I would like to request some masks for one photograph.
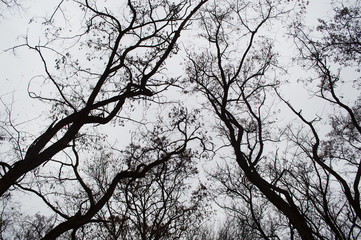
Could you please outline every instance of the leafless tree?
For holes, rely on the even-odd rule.
[[[56,223],[54,228],[44,229],[38,233],[45,239],[54,239],[70,230],[67,234],[74,239],[83,234],[85,238],[89,238],[93,224],[109,227],[106,223],[115,221],[115,217],[122,218],[144,206],[137,202],[142,200],[141,195],[152,202],[142,211],[154,214],[158,212],[160,216],[154,216],[154,225],[151,230],[146,227],[147,232],[152,230],[151,234],[157,234],[170,236],[179,235],[186,231],[185,224],[189,224],[192,218],[193,224],[197,221],[195,217],[190,218],[189,215],[195,213],[200,203],[201,199],[191,202],[189,197],[185,196],[184,203],[189,202],[188,208],[180,203],[180,196],[184,187],[183,179],[196,170],[192,167],[194,155],[187,147],[189,142],[197,139],[202,141],[196,132],[199,127],[195,126],[191,132],[189,131],[195,120],[195,116],[182,115],[183,111],[174,111],[170,114],[175,118],[169,126],[162,120],[151,132],[148,128],[140,135],[125,149],[115,155],[102,149],[95,149],[96,154],[85,154],[88,148],[81,149],[74,140],[72,146],[73,153],[68,155],[68,159],[61,162],[54,160],[53,169],[37,170],[34,174],[35,179],[28,183],[18,184],[17,188],[37,195],[55,214],[56,218],[61,218]],[[134,228],[127,228],[122,224],[122,231],[134,234]],[[159,183],[165,188],[159,192],[153,185]],[[142,188],[143,183],[147,186],[152,186],[153,191]],[[167,168],[174,169],[165,172],[167,176],[159,176]],[[87,156],[92,159],[81,159],[80,156]],[[130,216],[123,220],[135,220]],[[80,165],[82,160],[88,164]],[[143,219],[149,224],[150,219]],[[147,177],[141,181],[136,179]],[[132,206],[132,204],[140,204],[140,206]],[[83,225],[90,224],[90,228]],[[128,194],[131,200],[127,201]],[[157,176],[156,171],[161,171]],[[77,234],[79,228],[81,233]],[[158,177],[154,181],[153,177]],[[138,191],[139,195],[134,195]],[[140,221],[138,226],[142,226]],[[102,208],[108,209],[103,211]]]
[[[25,43],[14,48],[26,47],[36,52],[43,64],[45,73],[41,84],[48,89],[37,88],[30,82],[28,91],[31,98],[50,104],[52,108],[49,114],[51,122],[45,130],[29,143],[21,137],[21,132],[11,125],[19,137],[12,139],[12,143],[20,147],[16,148],[18,159],[2,159],[1,166],[0,190],[2,197],[14,190],[30,193],[40,198],[60,219],[52,229],[42,235],[43,239],[55,239],[65,233],[75,240],[78,229],[85,224],[92,222],[99,211],[106,206],[119,184],[141,178],[157,166],[164,166],[167,162],[185,159],[189,141],[199,139],[195,133],[197,128],[189,126],[190,116],[174,111],[170,115],[173,122],[156,129],[148,131],[142,140],[144,145],[134,144],[128,148],[136,155],[125,158],[125,153],[120,151],[123,162],[113,172],[103,176],[107,179],[102,188],[94,188],[84,166],[87,162],[97,168],[97,157],[112,157],[106,151],[120,152],[112,146],[103,151],[104,136],[96,130],[102,126],[110,123],[117,124],[132,118],[124,112],[146,102],[161,102],[159,94],[174,84],[175,80],[161,77],[166,59],[177,52],[177,42],[182,31],[187,28],[192,18],[206,1],[183,1],[176,3],[165,1],[154,1],[142,2],[130,0],[117,6],[112,5],[104,6],[98,1],[85,1],[61,2],[51,17],[42,24],[47,27],[45,41],[33,46],[25,36]],[[72,35],[67,35],[58,24],[65,21],[66,27],[70,23],[69,16],[72,12],[63,11],[64,4],[68,4],[77,14],[81,13],[79,31]],[[57,17],[60,8],[61,17]],[[141,123],[139,127],[148,125]],[[71,28],[71,33],[77,28]]]
[[[110,239],[304,239],[359,239],[361,232],[360,182],[361,174],[360,82],[360,77],[350,80],[347,73],[360,71],[359,30],[360,4],[333,3],[335,14],[333,19],[319,21],[316,38],[296,19],[304,9],[304,1],[236,0],[205,1],[129,1],[119,5],[86,0],[80,1],[60,2],[51,16],[44,20],[45,38],[34,46],[26,36],[24,44],[13,48],[26,47],[37,52],[45,69],[45,76],[32,79],[28,87],[29,96],[42,102],[50,103],[49,124],[42,134],[24,135],[13,122],[10,109],[6,107],[7,124],[1,127],[0,144],[13,144],[8,150],[11,154],[1,161],[0,190],[4,205],[13,192],[29,193],[40,198],[52,213],[51,217],[36,215],[44,229],[36,233],[38,238],[94,239],[106,236]],[[166,59],[181,50],[178,44],[181,32],[189,27],[191,23],[200,23],[200,28],[195,27],[199,38],[192,42],[197,48],[186,48],[186,73],[181,82],[176,78],[168,78],[165,74]],[[290,72],[278,60],[276,32],[289,16],[295,16],[295,21],[288,25],[289,35],[300,53],[293,63],[299,63],[309,78]],[[284,92],[284,76],[299,80],[308,89],[313,101],[322,102],[328,106],[325,114],[311,117],[306,112],[310,106],[295,106],[296,99]],[[198,209],[206,193],[213,197],[228,217],[221,228],[213,231],[201,224],[203,209]],[[196,175],[194,159],[202,159],[205,153],[214,163],[209,171],[211,184],[202,186],[192,193],[186,186],[187,177]],[[102,126],[132,124],[135,128],[130,144],[126,148],[111,143],[102,131]],[[196,99],[202,104],[202,110],[192,112],[167,99],[163,93],[174,87],[183,89],[184,94],[205,97]],[[83,17],[75,24],[64,6],[70,6]],[[63,30],[74,24],[80,31],[75,33]],[[2,216],[3,223],[9,223],[5,209]],[[44,219],[54,219],[52,226],[46,225]],[[290,122],[282,117],[293,113]],[[149,115],[146,109],[155,106]],[[137,114],[142,116],[142,121],[135,118]],[[191,234],[199,227],[199,234]]]
[[[265,103],[268,99],[269,91],[276,87],[278,83],[273,79],[269,79],[266,74],[267,70],[276,65],[276,55],[272,48],[272,42],[265,40],[256,48],[256,36],[268,22],[280,15],[280,10],[269,1],[261,1],[257,4],[243,1],[235,1],[230,4],[224,1],[224,7],[213,6],[204,14],[202,21],[205,32],[205,37],[212,49],[200,55],[189,55],[188,75],[191,82],[195,82],[197,91],[201,91],[208,98],[208,103],[220,121],[220,131],[228,141],[234,153],[234,158],[248,180],[257,187],[262,194],[280,211],[285,215],[297,230],[302,239],[313,239],[313,232],[304,215],[297,205],[288,189],[277,186],[277,178],[271,179],[263,173],[263,153],[265,146],[268,142],[278,140],[271,133],[268,125],[273,121],[268,116],[272,114]],[[239,43],[231,45],[235,38]]]
[[[357,239],[361,233],[360,224],[361,216],[360,199],[361,157],[360,138],[361,134],[360,119],[360,98],[355,91],[355,99],[344,97],[340,88],[347,88],[349,92],[360,88],[359,78],[353,81],[352,86],[347,86],[350,77],[341,70],[359,72],[360,62],[360,53],[357,49],[361,46],[356,39],[359,34],[359,27],[360,7],[359,3],[349,4],[348,5],[338,4],[334,6],[334,19],[327,21],[321,19],[318,29],[323,36],[323,40],[313,40],[300,25],[295,25],[294,37],[300,53],[300,60],[308,67],[314,70],[316,75],[316,85],[309,91],[314,95],[332,107],[333,112],[328,116],[329,120],[318,116],[314,119],[308,119],[288,101],[282,99],[309,131],[310,137],[306,138],[303,134],[298,135],[292,134],[291,140],[299,147],[308,159],[312,161],[313,174],[300,180],[305,187],[301,191],[314,207],[316,215],[323,220],[336,239]],[[322,131],[317,123],[327,120],[329,125],[329,131],[325,136]],[[334,65],[342,67],[336,71]]]
[[[218,170],[210,174],[215,184],[220,184],[213,193],[213,198],[216,199],[217,204],[224,210],[227,217],[218,234],[218,239],[281,239],[280,237],[284,232],[289,230],[288,224],[283,224],[288,222],[287,218],[283,217],[260,192],[253,184],[248,181],[246,177],[242,174],[240,169],[232,163],[227,163],[226,166],[218,167]]]
[[[4,12],[10,12],[14,10],[15,9],[21,9],[21,3],[17,0],[1,0],[0,3],[0,17],[4,17]]]
[[[113,199],[107,203],[107,208],[97,214],[97,220],[103,224],[97,225],[93,239],[103,239],[106,235],[108,239],[184,239],[184,236],[193,229],[196,230],[205,214],[202,207],[201,202],[203,199],[203,191],[189,191],[193,188],[183,181],[191,178],[197,171],[192,162],[192,152],[183,153],[182,160],[160,165],[152,170],[145,178],[127,182],[119,186],[118,191],[114,194]],[[101,177],[104,174],[96,174]]]
[[[335,23],[342,16],[340,26],[322,21],[319,28],[325,37],[323,41],[314,41],[296,25],[297,33],[293,35],[302,54],[300,62],[315,70],[318,75],[311,79],[320,82],[309,87],[313,92],[345,113],[331,116],[330,133],[321,142],[321,129],[315,127],[318,121],[326,122],[327,118],[307,120],[301,112],[295,108],[279,94],[280,81],[275,76],[280,73],[273,41],[267,33],[266,26],[283,15],[282,4],[276,5],[267,0],[254,3],[246,1],[233,1],[218,5],[208,5],[208,10],[203,12],[201,21],[203,28],[202,39],[210,46],[201,53],[189,53],[188,72],[188,80],[194,83],[189,90],[203,93],[207,100],[202,104],[218,117],[215,126],[219,135],[224,137],[220,141],[223,151],[219,151],[219,155],[224,157],[226,163],[234,160],[241,170],[235,174],[231,171],[226,172],[223,177],[216,173],[212,174],[221,181],[225,194],[243,200],[234,205],[223,206],[252,222],[259,237],[265,239],[289,237],[293,239],[356,239],[360,233],[358,212],[360,207],[359,192],[360,169],[359,164],[359,102],[352,108],[337,95],[336,86],[342,85],[339,74],[332,73],[332,67],[328,64],[331,59],[343,61],[343,66],[354,66],[358,59],[355,40],[354,47],[345,47],[357,34],[344,34],[337,29],[346,24],[348,30],[358,29],[357,16],[350,17],[351,14],[358,14],[358,8],[339,8],[336,12]],[[300,121],[295,121],[284,127],[273,106],[280,99],[293,111]],[[277,236],[270,222],[262,220],[266,204],[274,205],[273,216],[281,216],[276,224]],[[341,51],[346,55],[337,57]],[[346,51],[352,51],[348,57]],[[341,185],[335,186],[335,181]],[[246,204],[247,209],[241,209]]]
[[[151,97],[159,91],[161,86],[170,85],[169,81],[157,83],[151,78],[160,70],[166,59],[175,49],[180,33],[187,25],[190,19],[205,2],[201,1],[197,6],[190,10],[190,2],[182,2],[178,5],[168,4],[164,6],[160,3],[153,4],[148,3],[144,6],[128,1],[127,6],[130,12],[126,20],[122,21],[109,13],[107,9],[100,10],[87,1],[81,6],[90,14],[86,29],[82,36],[93,34],[100,37],[94,44],[91,38],[87,43],[89,47],[98,48],[99,54],[109,57],[104,61],[105,65],[101,73],[94,73],[77,65],[76,61],[66,60],[70,53],[61,56],[55,63],[58,70],[61,66],[74,68],[73,75],[83,73],[88,77],[79,80],[75,75],[59,79],[52,74],[43,52],[49,46],[30,46],[27,42],[25,45],[37,52],[43,62],[46,73],[46,80],[51,82],[58,92],[57,98],[49,99],[31,92],[28,93],[35,98],[54,103],[58,111],[54,121],[27,149],[23,158],[13,164],[2,175],[0,182],[0,193],[3,194],[25,174],[49,160],[59,152],[69,147],[69,143],[74,139],[84,125],[108,123],[116,117],[127,99],[145,96]],[[162,8],[165,12],[165,17],[156,20],[156,8]],[[142,56],[137,56],[134,52],[140,49],[144,52]],[[129,38],[133,40],[130,44],[126,42]],[[81,84],[80,80],[86,81],[86,85]],[[108,88],[117,85],[116,90]]]

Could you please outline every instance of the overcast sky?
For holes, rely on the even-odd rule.
[[[36,100],[30,100],[27,94],[27,85],[32,78],[42,73],[42,65],[38,57],[34,52],[24,48],[18,49],[14,52],[10,51],[5,52],[5,50],[17,45],[23,43],[23,37],[27,34],[30,38],[30,42],[36,43],[41,35],[41,21],[36,21],[31,23],[31,19],[37,19],[42,16],[48,16],[55,8],[59,1],[39,0],[24,0],[22,9],[13,9],[10,13],[2,7],[3,16],[0,20],[0,32],[2,33],[0,39],[0,97],[7,107],[10,107],[10,103],[13,103],[13,114],[12,118],[19,124],[26,122],[26,128],[32,127],[27,121],[36,118],[41,118],[43,109]],[[307,24],[316,23],[317,18],[327,17],[329,13],[329,5],[330,1],[324,0],[311,0],[307,8],[308,13],[306,18]],[[0,114],[4,114],[3,110],[5,106],[0,105]]]
[[[25,119],[33,118],[42,111],[35,105],[37,101],[28,101],[27,92],[27,85],[30,79],[35,76],[42,73],[42,66],[37,55],[32,51],[25,48],[17,49],[15,53],[11,51],[5,52],[3,51],[23,42],[23,37],[28,34],[30,42],[37,43],[40,33],[39,28],[41,20],[37,18],[44,16],[48,16],[55,8],[58,1],[36,0],[25,0],[21,9],[14,9],[10,11],[2,8],[4,12],[3,16],[0,20],[1,37],[0,38],[0,80],[1,84],[0,93],[0,97],[5,101],[9,101],[14,98],[15,111],[24,114]],[[307,8],[308,13],[306,19],[308,24],[316,22],[317,18],[322,17],[326,17],[329,12],[329,5],[330,1],[324,0],[311,0]],[[26,106],[22,104],[18,105],[22,100],[26,100]],[[39,20],[30,24],[31,19]],[[29,109],[30,113],[25,114]]]

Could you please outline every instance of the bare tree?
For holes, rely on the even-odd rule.
[[[274,30],[284,23],[284,17],[299,15],[304,9],[303,1],[254,1],[240,0],[209,2],[205,1],[128,1],[122,5],[92,1],[61,2],[51,16],[44,21],[46,39],[34,46],[26,36],[25,44],[13,48],[27,47],[38,53],[45,69],[45,75],[40,82],[49,88],[45,91],[35,85],[39,78],[31,80],[28,90],[30,97],[51,104],[50,123],[43,133],[32,138],[30,143],[12,122],[11,109],[7,110],[8,124],[2,128],[1,143],[5,144],[10,139],[12,155],[1,161],[0,191],[4,200],[13,191],[29,192],[41,199],[53,213],[55,221],[52,227],[43,226],[37,237],[45,239],[65,238],[72,239],[94,239],[106,236],[110,239],[238,239],[358,239],[361,233],[360,181],[361,177],[360,116],[359,77],[351,81],[345,71],[356,73],[360,70],[359,43],[359,25],[360,5],[334,4],[335,17],[330,20],[320,20],[317,41],[300,22],[291,23],[291,38],[301,54],[296,59],[311,77],[303,80],[313,99],[328,104],[330,112],[313,118],[305,113],[309,106],[295,107],[293,98],[283,91],[282,74],[287,74],[287,69],[279,63]],[[182,31],[188,28],[191,22],[199,22],[197,49],[187,48],[186,76],[178,85],[178,79],[165,76],[166,59],[179,51],[178,42]],[[203,208],[198,209],[207,191],[226,212],[228,218],[217,232],[201,225]],[[196,174],[194,160],[211,151],[210,158],[218,163],[209,172],[212,178],[211,187],[201,185],[195,193],[185,189],[187,178]],[[168,100],[162,93],[173,87],[182,88],[186,94],[205,97],[198,99],[207,115],[206,119]],[[106,135],[101,132],[103,125],[131,124],[136,127],[131,143],[125,148],[110,143]],[[81,30],[73,35],[64,32],[63,26],[75,24],[68,15],[64,4],[73,3],[79,8],[82,18],[77,25]],[[294,120],[282,119],[291,112]],[[201,229],[200,233],[191,235],[195,227]],[[302,78],[296,73],[291,73],[291,78]],[[340,94],[346,88],[350,96]],[[210,137],[215,148],[208,147]],[[7,215],[3,214],[4,223],[8,223]],[[150,114],[146,110],[155,105]],[[143,120],[136,119],[138,113]],[[54,62],[49,61],[52,54]]]
[[[21,8],[21,4],[20,3],[18,0],[1,0],[0,3],[0,17],[4,17],[4,12],[9,11],[11,11],[15,9],[19,9]]]
[[[316,29],[322,34],[323,38],[322,41],[318,41],[312,40],[313,44],[316,44],[320,51],[329,57],[334,61],[345,66],[360,65],[360,43],[359,39],[361,35],[360,28],[359,18],[361,7],[359,2],[356,1],[334,2],[333,7],[334,15],[332,19],[322,20],[324,19],[319,19],[319,25]]]
[[[228,162],[225,166],[219,166],[217,171],[210,174],[215,184],[220,184],[213,193],[213,196],[218,205],[224,210],[227,217],[218,234],[218,239],[281,239],[282,234],[289,229],[287,218],[281,215],[275,208],[261,193],[254,185],[248,181],[246,177],[242,174],[240,169],[236,165]]]
[[[340,95],[342,88],[354,93],[360,87],[359,78],[352,82],[343,71],[359,71],[358,44],[357,40],[359,25],[359,5],[343,5],[335,7],[335,18],[329,22],[321,19],[318,29],[323,36],[322,40],[313,40],[303,26],[298,23],[292,26],[294,30],[293,37],[301,55],[298,59],[299,63],[314,74],[305,81],[312,96],[331,105],[334,112],[326,116],[317,116],[309,121],[303,112],[292,105],[293,99],[287,100],[280,93],[281,82],[274,78],[278,67],[272,41],[262,31],[267,24],[278,17],[280,5],[276,7],[266,0],[256,4],[242,1],[226,2],[222,7],[213,6],[202,16],[203,36],[210,48],[199,54],[189,53],[188,72],[189,81],[193,82],[192,90],[202,92],[207,100],[203,105],[218,117],[215,126],[221,139],[218,155],[225,159],[225,170],[211,172],[213,176],[221,184],[219,191],[228,198],[221,206],[238,219],[245,220],[235,228],[233,223],[223,229],[228,237],[246,227],[254,230],[250,238],[273,239],[358,239],[360,234],[360,186],[360,116],[359,112],[360,104],[359,95],[354,104],[352,96]],[[277,110],[273,106],[280,98],[297,118],[288,124],[277,118]],[[230,161],[234,161],[241,171],[236,171]],[[275,217],[269,222],[266,217],[266,213]],[[246,15],[253,10],[259,15]],[[340,67],[335,72],[335,66]]]
[[[139,179],[122,184],[114,195],[113,200],[107,203],[107,208],[98,214],[97,220],[103,223],[94,231],[100,240],[106,236],[110,239],[184,239],[184,236],[192,229],[196,230],[205,214],[202,210],[201,203],[203,198],[201,191],[196,191],[190,192],[191,187],[183,181],[191,179],[197,171],[192,162],[192,152],[183,153],[182,160],[161,165],[151,171],[145,178]]]
[[[143,177],[154,168],[173,160],[185,159],[189,142],[198,138],[195,134],[196,128],[190,131],[189,116],[175,111],[169,129],[149,131],[143,141],[150,140],[138,148],[134,144],[130,146],[144,161],[129,156],[122,164],[106,177],[108,181],[103,183],[103,188],[94,188],[89,178],[85,173],[84,164],[92,159],[93,165],[97,166],[97,156],[91,153],[104,153],[108,150],[101,151],[104,146],[104,138],[97,130],[101,126],[111,123],[116,124],[131,119],[125,112],[141,102],[160,102],[160,93],[174,84],[175,79],[160,78],[167,57],[177,52],[177,44],[181,31],[187,28],[192,18],[206,1],[183,1],[176,3],[165,1],[138,2],[129,0],[125,4],[116,6],[111,5],[103,6],[95,1],[76,1],[66,3],[62,1],[51,17],[43,23],[48,27],[46,31],[46,42],[41,42],[37,45],[32,45],[26,36],[24,44],[13,48],[27,47],[38,54],[43,64],[45,73],[42,84],[53,90],[43,91],[29,84],[29,96],[46,103],[50,103],[52,108],[49,116],[52,121],[46,129],[28,144],[22,137],[14,138],[18,159],[2,159],[1,166],[0,192],[3,197],[12,190],[18,190],[33,194],[41,199],[61,220],[43,236],[43,239],[55,239],[65,233],[75,240],[78,229],[85,224],[95,221],[93,217],[108,203],[119,184],[127,179],[131,182]],[[80,24],[80,30],[73,35],[66,35],[58,23],[65,20],[65,25],[70,23],[67,13],[61,8],[65,3],[82,13]],[[120,152],[108,144],[107,149]],[[54,64],[50,59],[51,54],[55,54]],[[57,17],[59,10],[62,14],[61,18]],[[173,136],[164,136],[171,131]],[[22,133],[14,128],[19,135]]]
[[[60,109],[65,116],[58,115],[51,125],[29,146],[23,158],[16,162],[2,174],[0,181],[0,193],[3,194],[25,174],[49,160],[59,152],[69,147],[69,143],[73,140],[84,125],[95,124],[105,124],[113,120],[122,108],[126,99],[144,96],[153,96],[158,91],[155,87],[169,84],[168,82],[162,83],[154,83],[152,78],[160,69],[166,59],[175,48],[181,31],[187,26],[189,20],[206,1],[202,1],[193,9],[189,11],[190,3],[182,2],[178,5],[169,4],[164,7],[158,3],[154,5],[148,2],[145,6],[133,4],[130,0],[127,5],[131,13],[124,22],[119,20],[105,9],[101,11],[87,1],[81,6],[90,12],[87,29],[83,35],[88,33],[103,36],[104,42],[94,43],[99,49],[105,51],[108,58],[105,62],[105,67],[101,73],[94,73],[78,66],[73,61],[69,64],[75,69],[75,73],[84,73],[89,78],[84,81],[93,80],[94,85],[88,83],[84,87],[79,81],[77,86],[69,83],[67,77],[60,79],[54,77],[42,51],[48,46],[30,46],[27,42],[25,45],[37,52],[43,62],[46,73],[46,79],[53,84],[58,92],[58,98],[49,99],[30,92],[31,96],[47,101],[55,102],[55,107]],[[67,67],[67,53],[56,61],[56,68],[63,64]],[[164,18],[155,20],[156,8],[163,8],[165,12]],[[129,47],[123,48],[122,42],[130,38],[134,38]],[[131,54],[141,48],[146,54],[141,57]],[[117,85],[116,89],[109,90],[109,86]],[[90,47],[94,46],[91,39],[88,43]],[[114,79],[121,79],[117,84]],[[75,79],[75,83],[80,79]],[[154,85],[154,89],[150,89]]]
[[[192,167],[195,154],[186,147],[190,141],[203,139],[197,133],[198,128],[195,124],[195,116],[186,114],[186,112],[173,110],[171,114],[172,120],[169,126],[163,119],[151,130],[147,128],[125,149],[114,154],[103,149],[96,149],[97,154],[88,154],[89,159],[81,159],[80,156],[87,156],[84,152],[87,148],[81,149],[74,140],[71,148],[74,153],[68,155],[68,159],[61,162],[52,159],[56,174],[55,176],[52,169],[37,170],[34,174],[36,180],[16,186],[22,190],[35,194],[54,212],[57,219],[55,227],[41,232],[43,239],[54,239],[65,233],[74,239],[84,235],[82,238],[92,238],[91,230],[95,228],[99,233],[103,231],[104,227],[110,230],[108,224],[120,224],[121,230],[120,234],[135,234],[134,227],[125,226],[123,221],[130,221],[132,226],[139,226],[138,231],[146,237],[158,239],[163,236],[170,236],[181,235],[188,229],[184,227],[199,220],[189,216],[196,212],[201,200],[190,201],[191,196],[182,196],[186,205],[182,205],[180,198],[185,186],[183,180],[196,170]],[[139,210],[151,215],[144,219],[148,225],[142,225],[143,221],[135,219]],[[150,203],[145,206],[140,203],[147,198]],[[112,229],[111,234],[118,237]],[[85,166],[79,163],[88,162]],[[141,181],[136,179],[147,177]],[[152,229],[147,226],[153,224]],[[164,187],[159,189],[153,186]]]
[[[293,36],[300,52],[300,59],[304,64],[314,70],[316,75],[316,85],[310,90],[313,94],[332,107],[333,112],[326,119],[321,117],[309,120],[288,101],[282,99],[299,119],[308,129],[311,137],[306,138],[304,134],[292,134],[291,140],[298,146],[313,165],[313,175],[302,179],[301,183],[305,185],[302,192],[315,209],[315,214],[324,221],[336,239],[357,239],[361,233],[360,224],[361,217],[360,198],[360,180],[361,176],[360,147],[360,96],[355,95],[356,99],[344,98],[340,87],[348,88],[348,92],[360,88],[359,78],[353,81],[352,87],[347,85],[349,76],[345,72],[359,71],[360,61],[360,53],[357,49],[361,46],[356,39],[359,34],[359,25],[360,7],[359,3],[346,5],[334,5],[334,19],[328,21],[320,20],[320,24],[317,29],[323,34],[323,40],[314,40],[307,34],[302,26],[296,24]],[[323,134],[317,123],[328,120],[330,129],[327,135]],[[340,69],[336,70],[332,65],[344,67],[344,72]]]
[[[278,86],[277,80],[269,78],[266,74],[268,70],[276,65],[276,55],[272,48],[272,42],[266,39],[258,45],[256,39],[257,35],[267,23],[282,13],[281,6],[275,6],[269,1],[261,1],[257,3],[253,3],[242,1],[235,1],[231,3],[225,2],[221,8],[214,5],[203,15],[202,22],[204,29],[204,37],[212,49],[197,56],[190,54],[189,59],[188,75],[191,82],[195,82],[195,89],[205,95],[212,110],[220,121],[220,132],[229,141],[229,145],[233,150],[235,160],[250,183],[254,184],[259,190],[278,210],[284,214],[298,231],[299,236],[303,239],[314,239],[313,231],[304,214],[293,197],[293,193],[286,188],[278,186],[277,181],[278,176],[273,178],[265,174],[265,161],[263,155],[265,147],[268,142],[277,141],[277,136],[273,136],[270,125],[273,121],[270,108],[267,107],[269,99],[269,91]],[[238,43],[232,44],[235,38]]]

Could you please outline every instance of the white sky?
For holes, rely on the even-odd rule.
[[[15,10],[3,13],[4,17],[0,21],[0,29],[3,34],[0,38],[0,81],[1,85],[0,92],[0,96],[5,102],[10,103],[14,98],[14,109],[15,113],[13,117],[17,119],[20,114],[18,122],[21,122],[27,119],[31,119],[40,115],[42,110],[37,102],[30,99],[27,95],[27,86],[30,79],[35,76],[42,73],[42,65],[38,57],[34,52],[24,48],[16,50],[14,55],[12,51],[6,52],[3,51],[23,42],[22,36],[28,35],[31,42],[36,43],[40,37],[37,37],[41,34],[39,24],[29,23],[32,18],[36,17],[49,16],[59,1],[35,0],[23,1],[23,10]],[[329,7],[330,1],[324,0],[311,0],[307,9],[309,14],[307,14],[306,23],[315,23],[316,19],[320,17],[326,17]]]
[[[30,35],[31,41],[36,42],[38,38],[40,27],[36,23],[29,24],[30,20],[34,17],[48,16],[55,8],[59,1],[39,0],[24,0],[23,10],[9,12],[5,12],[3,18],[0,18],[0,31],[2,34],[0,38],[0,97],[8,106],[13,100],[13,120],[18,123],[42,116],[45,107],[39,106],[38,102],[29,98],[27,94],[27,86],[30,79],[35,76],[42,73],[42,65],[37,55],[32,51],[25,48],[16,50],[14,55],[12,51],[4,52],[4,50],[12,47],[23,42],[21,36]],[[307,17],[307,23],[316,23],[317,18],[327,17],[329,8],[330,1],[324,0],[310,0]],[[38,208],[32,204],[27,206],[26,205],[24,210],[32,212],[33,207],[36,213]],[[0,116],[3,120],[3,110],[4,106],[0,104]],[[33,129],[34,125],[27,123],[25,129]],[[298,89],[293,89],[292,92],[299,93]],[[301,98],[305,95],[300,95]]]

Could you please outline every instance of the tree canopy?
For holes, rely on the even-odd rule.
[[[29,23],[40,27],[35,43],[33,33],[28,33],[16,44],[6,50],[6,54],[17,54],[18,50],[35,53],[43,71],[34,76],[26,76],[28,96],[16,100],[1,91],[0,134],[0,175],[1,239],[202,239],[206,240],[255,239],[359,239],[361,231],[360,182],[361,178],[360,45],[360,3],[353,1],[331,2],[332,16],[318,20],[315,26],[307,26],[304,21],[309,5],[308,1],[234,0],[128,1],[64,0],[57,2],[46,16],[30,18]],[[44,109],[35,119],[19,119],[13,116],[20,102],[26,106],[29,102]],[[33,212],[25,211],[25,196],[40,207]],[[17,1],[2,1],[4,11],[19,6]],[[6,71],[21,71],[21,65],[17,67]]]

